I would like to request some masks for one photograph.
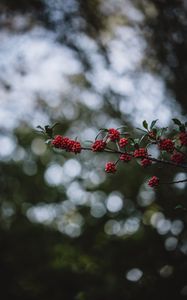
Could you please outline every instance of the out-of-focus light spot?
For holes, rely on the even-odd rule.
[[[98,132],[96,129],[92,128],[87,128],[82,131],[80,133],[81,138],[85,140],[93,140],[93,142]]]
[[[166,278],[172,275],[174,270],[173,266],[169,265],[164,265],[160,270],[159,272],[161,277]]]
[[[72,202],[77,205],[82,205],[86,203],[87,201],[87,195],[86,193],[78,182],[74,181],[76,182],[72,182],[69,186],[67,190],[67,194],[71,201]]]
[[[104,227],[105,233],[106,231],[106,234],[110,235],[114,235],[118,234],[121,228],[120,223],[118,221],[114,220],[110,220],[108,221],[107,221]]]
[[[184,225],[182,221],[180,220],[174,220],[172,223],[171,227],[171,231],[173,235],[179,235],[182,231],[184,227]]]
[[[26,156],[26,151],[21,147],[17,147],[15,152],[14,153],[13,159],[16,163],[17,162],[24,160],[24,159]]]
[[[140,225],[140,219],[139,219],[136,217],[132,217],[130,218],[129,218],[125,221],[123,229],[123,234],[127,234],[129,235],[133,234],[139,229]]]
[[[134,269],[129,270],[126,275],[126,279],[133,282],[136,282],[141,279],[141,278],[143,274],[143,273],[140,269],[136,268],[132,268]]]
[[[138,195],[138,199],[137,200],[139,205],[143,207],[150,205],[155,199],[155,193],[153,189],[149,189],[149,187],[147,187],[147,184],[143,184],[143,186],[142,186]]]
[[[183,296],[187,296],[187,285],[186,285],[181,289],[180,294]]]
[[[37,166],[35,162],[34,161],[26,160],[25,162],[24,160],[23,166],[23,170],[26,175],[31,176],[35,175],[37,172]]]
[[[3,202],[1,208],[2,213],[3,217],[8,218],[14,215],[15,211],[15,210],[12,204],[7,202]]]
[[[166,219],[162,219],[158,220],[156,227],[157,230],[160,235],[164,235],[167,234],[171,227],[171,221]]]
[[[63,176],[64,175],[62,170],[62,166],[61,166],[57,164],[53,164],[49,166],[45,172],[44,176],[45,180],[49,185],[53,186],[57,186],[61,184],[62,184]]]
[[[156,212],[152,214],[151,219],[150,221],[152,226],[156,228],[158,224],[158,223],[160,220],[164,220],[165,218],[163,213],[159,212]]]
[[[65,215],[66,214],[70,212],[74,212],[76,208],[75,207],[75,206],[71,201],[67,200],[65,201],[63,201],[62,206],[62,211]]]
[[[81,233],[81,228],[84,222],[84,220],[81,214],[77,212],[73,212],[73,211],[61,216],[57,222],[57,227],[59,231],[68,235],[72,237],[78,237]]]
[[[186,256],[187,254],[187,240],[185,239],[184,239],[181,244],[182,244],[180,247],[181,252],[185,254]]]
[[[67,224],[65,227],[65,228],[64,232],[68,235],[73,238],[80,236],[81,232],[81,228],[79,224],[74,224],[75,223],[71,224]]]
[[[69,160],[65,162],[63,166],[63,170],[66,176],[71,177],[69,178],[73,178],[80,175],[81,171],[81,166],[79,162],[75,159],[69,159]]]
[[[37,138],[33,140],[31,146],[31,148],[34,154],[39,155],[45,154],[44,153],[46,149],[46,144],[43,142],[45,141],[39,138]]]
[[[106,210],[105,206],[101,203],[94,203],[96,204],[92,205],[90,213],[92,213],[90,214],[96,218],[99,218],[105,215],[106,211]]]
[[[106,200],[106,205],[107,209],[111,212],[117,212],[121,210],[123,206],[123,201],[119,195],[112,193]]]
[[[177,181],[184,180],[187,178],[186,173],[182,172],[178,173],[177,173],[173,180],[173,181]],[[175,183],[174,186],[179,189],[183,189],[187,187],[187,183],[186,182],[183,182],[179,183]]]
[[[98,110],[102,108],[103,103],[102,99],[99,95],[91,93],[87,91],[84,91],[81,95],[81,102],[82,102],[89,108],[94,110]]]
[[[53,221],[56,216],[56,213],[55,206],[51,204],[52,205],[37,205],[39,206],[29,208],[26,213],[27,216],[30,221],[35,222],[47,224],[49,224]]]
[[[150,145],[148,149],[149,155],[150,155],[155,158],[158,158],[160,154],[160,152],[158,148],[156,147],[154,146],[156,145]]]
[[[178,242],[178,239],[175,237],[168,237],[165,241],[165,246],[166,250],[171,251],[175,250],[177,246]]]
[[[0,151],[0,159],[6,159],[12,155],[16,147],[16,142],[11,138],[7,136],[0,136],[0,146],[1,144]]]
[[[130,217],[132,218],[128,218],[125,222],[124,227],[124,233],[127,234],[132,234],[136,232],[139,228],[140,224],[140,219],[139,219],[135,217]]]

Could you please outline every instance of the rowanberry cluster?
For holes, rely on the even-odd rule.
[[[128,139],[126,138],[120,138],[119,143],[120,148],[125,148],[128,144]]]
[[[155,176],[153,176],[150,180],[149,178],[148,184],[150,187],[154,187],[158,186],[159,182],[159,178]]]
[[[187,146],[187,132],[181,132],[179,135],[179,139],[182,146]]]
[[[105,142],[102,140],[96,140],[92,145],[92,151],[95,152],[100,152],[104,150],[106,146],[106,142]]]
[[[72,152],[76,154],[81,152],[82,148],[80,142],[76,141],[77,140],[72,140],[67,137],[64,137],[60,135],[58,135],[52,140],[51,144],[53,147],[66,150],[68,152]]]
[[[117,165],[113,162],[107,162],[105,166],[105,172],[110,173],[115,173],[117,171],[116,166]]]
[[[148,157],[147,149],[145,148],[139,148],[135,150],[134,153],[134,157],[139,158],[144,158]]]
[[[141,166],[146,167],[151,165],[152,163],[152,161],[151,160],[147,158],[143,158],[143,160],[142,158],[140,164],[141,162]]]
[[[120,161],[126,163],[127,163],[134,159],[137,159],[142,167],[147,167],[155,163],[170,164],[176,166],[176,164],[184,168],[187,168],[187,164],[186,160],[187,154],[187,130],[186,132],[187,123],[182,123],[177,119],[173,119],[174,123],[178,126],[178,132],[173,139],[165,137],[166,128],[161,128],[155,127],[157,120],[153,120],[150,126],[148,124],[144,119],[143,124],[144,129],[136,128],[143,132],[142,138],[137,139],[133,139],[129,133],[130,132],[121,132],[121,130],[113,128],[105,129],[106,128],[100,130],[97,136],[101,135],[103,136],[97,139],[88,147],[82,147],[79,141],[60,135],[53,136],[53,128],[47,125],[44,130],[40,125],[41,132],[48,135],[49,141],[53,147],[77,154],[84,150],[90,150],[93,152],[106,152],[116,154],[118,159],[114,162],[110,161],[105,164],[105,173],[115,173],[117,170],[117,166]],[[149,145],[156,145],[160,151],[160,157],[154,159],[148,152]],[[153,176],[148,182],[149,187],[156,187],[159,183],[159,177]],[[164,158],[169,157],[171,158]]]
[[[108,136],[110,140],[114,142],[118,140],[119,140],[120,136],[120,133],[117,129],[111,128],[109,129],[108,130]]]
[[[176,153],[172,154],[170,158],[171,160],[172,161],[178,164],[180,164],[184,162],[185,158],[184,154],[178,152],[174,152]]]
[[[133,156],[127,153],[124,153],[120,155],[120,160],[124,162],[128,162],[131,161],[132,157]]]
[[[174,142],[170,139],[163,139],[161,140],[160,140],[159,144],[159,148],[160,150],[164,150],[168,152],[173,152],[174,148]]]

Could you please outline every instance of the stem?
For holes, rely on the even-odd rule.
[[[165,182],[159,184],[171,184],[180,183],[187,182],[187,177],[186,179],[177,181],[167,182],[163,183]]]
[[[178,164],[174,162],[160,159],[152,158],[153,157],[148,157],[149,159],[150,160],[155,162],[164,164],[174,166],[180,168],[187,169],[187,164],[183,165],[185,164]],[[117,150],[112,149],[108,147],[105,147],[107,148],[102,151],[103,152],[117,154],[124,154],[125,152]],[[82,147],[82,150],[85,150],[92,151],[92,149],[88,147]],[[128,154],[132,156],[134,155],[130,153],[129,153]]]

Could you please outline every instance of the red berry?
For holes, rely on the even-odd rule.
[[[147,149],[145,148],[138,148],[140,149],[136,149],[134,152],[134,157],[139,158],[146,158],[148,156]]]
[[[61,148],[62,143],[64,138],[60,135],[59,135],[55,136],[55,137],[52,142],[52,144],[51,142],[52,146],[54,146],[56,148]]]
[[[116,166],[117,165],[113,162],[108,162],[107,164],[106,162],[105,168],[105,172],[110,173],[115,173],[117,171]]]
[[[168,152],[173,152],[174,148],[174,144],[172,140],[170,139],[162,139],[161,141],[160,139],[159,148],[160,150],[164,150]]]
[[[184,161],[184,155],[182,153],[176,152],[170,157],[171,161],[172,161],[178,164],[185,162]]]
[[[120,155],[120,160],[125,162],[129,162],[132,158],[132,156],[127,153],[124,153]]]
[[[144,167],[150,166],[152,163],[153,162],[149,159],[145,158],[141,160],[141,165]]]
[[[81,145],[80,142],[76,141],[74,141],[74,143],[72,147],[72,150],[71,151],[75,153],[75,154],[80,153],[82,148],[81,149]]]
[[[179,138],[181,145],[187,146],[187,132],[182,132],[179,134]]]
[[[67,141],[66,148],[67,153],[68,152],[72,152],[72,151],[74,144],[75,141],[70,139],[68,139]]]
[[[63,149],[67,149],[68,145],[70,139],[67,137],[63,137],[61,144],[61,147],[59,148]]]
[[[111,141],[115,141],[119,140],[120,136],[120,132],[117,130],[113,128],[109,128],[111,129],[108,129],[109,137]]]
[[[126,138],[121,138],[119,141],[119,145],[122,149],[123,148],[128,144],[128,139]]]
[[[105,142],[102,140],[96,140],[92,145],[92,151],[95,152],[103,151],[104,150],[106,146],[106,142]]]
[[[148,136],[150,137],[148,138],[155,139],[156,139],[156,133],[153,131],[149,131]]]
[[[153,187],[158,186],[159,182],[159,178],[155,176],[154,176],[148,181],[148,185],[151,187]]]

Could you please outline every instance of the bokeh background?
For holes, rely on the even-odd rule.
[[[139,126],[145,118],[148,122],[159,118],[159,126],[168,126],[174,117],[186,120],[187,106],[187,2],[180,0],[45,0],[0,0],[0,294],[3,299],[103,300],[164,299],[184,299],[187,295],[187,236],[186,232],[187,212],[187,184],[167,186],[163,185],[156,191],[148,188],[146,182],[148,177],[154,174],[164,180],[182,179],[186,177],[183,171],[171,168],[150,168],[143,171],[136,163],[121,167],[115,176],[107,176],[104,172],[104,164],[110,157],[101,153],[96,155],[86,152],[78,156],[53,152],[44,142],[44,137],[36,132],[36,125],[46,126],[58,122],[62,125],[56,127],[56,133],[78,138],[82,141],[94,139],[100,127],[118,127],[127,123],[130,131]]]

